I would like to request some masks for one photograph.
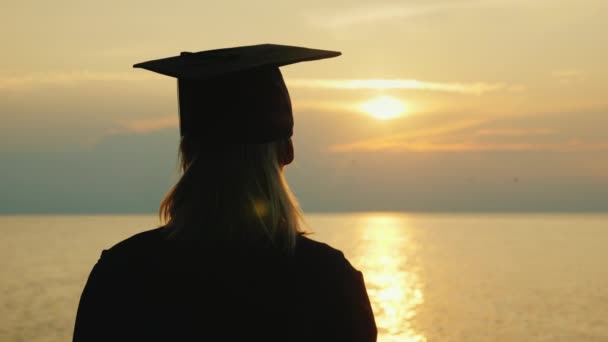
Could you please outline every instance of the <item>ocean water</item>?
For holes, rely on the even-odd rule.
[[[608,341],[608,214],[437,214],[359,213],[355,214],[307,214],[308,224],[315,233],[312,237],[342,250],[354,266],[363,271],[379,330],[379,341]],[[0,216],[0,341],[70,341],[80,294],[89,272],[102,250],[135,233],[156,227],[159,221],[152,215],[146,216]]]

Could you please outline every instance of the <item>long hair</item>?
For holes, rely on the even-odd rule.
[[[257,144],[201,142],[184,136],[180,142],[178,163],[181,173],[181,177],[164,198],[159,209],[160,220],[171,229],[171,237],[189,239],[198,238],[214,241],[219,240],[229,242],[261,242],[269,243],[289,253],[293,252],[297,235],[302,233],[303,218],[298,202],[290,190],[282,171],[279,155],[291,141],[289,139]]]

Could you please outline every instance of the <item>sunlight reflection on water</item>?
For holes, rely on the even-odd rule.
[[[354,267],[362,271],[377,321],[379,342],[414,341],[608,341],[608,273],[606,268],[608,237],[608,214],[459,214],[341,213],[308,215],[314,238],[342,250]],[[70,340],[80,293],[92,266],[99,258],[100,251],[129,236],[154,226],[157,219],[154,215],[99,216],[0,216],[0,341],[30,341],[53,342]]]
[[[426,338],[412,327],[411,321],[415,318],[417,307],[424,302],[424,295],[417,268],[411,261],[416,245],[408,225],[406,217],[386,214],[364,216],[359,229],[363,244],[359,246],[361,255],[366,256],[359,260],[358,264],[364,274],[371,302],[373,307],[380,340],[385,341],[426,341]]]

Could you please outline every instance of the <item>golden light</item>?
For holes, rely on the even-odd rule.
[[[404,114],[407,109],[405,104],[401,101],[393,97],[389,96],[382,96],[365,103],[360,106],[361,110],[369,114],[375,118],[381,120],[387,120],[396,118]]]
[[[389,342],[423,342],[427,340],[423,333],[417,330],[414,323],[420,307],[425,302],[423,281],[418,269],[415,259],[417,245],[413,230],[404,215],[379,213],[362,216],[361,228],[362,240],[367,242],[362,246],[361,253],[364,257],[356,262],[364,271],[366,284],[374,312],[376,322],[380,332],[377,340]]]

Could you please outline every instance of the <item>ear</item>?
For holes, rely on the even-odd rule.
[[[280,149],[276,152],[278,152],[278,156],[279,162],[282,166],[289,165],[294,159],[294,149],[293,144],[291,138],[290,138],[281,142],[278,147]]]

